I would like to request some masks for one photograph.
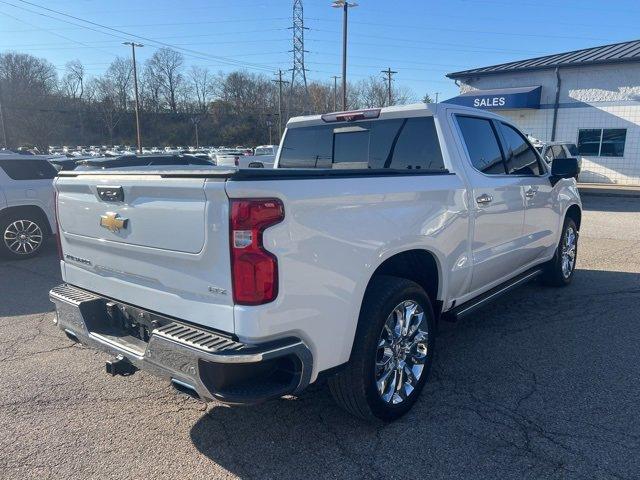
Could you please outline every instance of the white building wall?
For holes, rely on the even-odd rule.
[[[561,85],[556,134],[556,140],[577,142],[579,129],[592,128],[627,128],[624,157],[583,157],[583,171],[579,179],[584,182],[612,183],[640,185],[640,64],[610,65],[560,69]],[[465,79],[460,86],[461,93],[479,90],[542,85],[541,109],[499,110],[495,111],[515,122],[524,132],[542,140],[550,140],[553,122],[553,106],[555,101],[556,77],[554,69],[534,72],[512,73]]]

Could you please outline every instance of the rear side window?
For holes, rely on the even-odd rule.
[[[543,172],[539,163],[537,155],[534,150],[520,133],[512,127],[501,122],[501,127],[508,151],[507,158],[507,169],[509,174],[518,175],[533,175],[537,176],[542,174]]]
[[[56,177],[57,171],[47,160],[40,160],[16,159],[14,160],[0,160],[0,166],[11,179],[16,180],[33,180],[52,179]]]
[[[483,118],[461,116],[457,116],[457,121],[461,131],[472,164],[474,168],[486,174],[504,174],[506,173],[501,150],[494,129],[490,120]]]
[[[279,168],[388,169],[413,170],[444,170],[444,164],[433,117],[418,117],[416,118],[385,120],[347,124],[333,124],[289,129],[286,135],[280,156]]]

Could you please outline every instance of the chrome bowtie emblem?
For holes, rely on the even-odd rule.
[[[106,214],[101,216],[100,221],[100,226],[104,227],[113,232],[118,232],[118,231],[127,227],[128,219],[119,217],[119,214],[111,212],[107,212]]]

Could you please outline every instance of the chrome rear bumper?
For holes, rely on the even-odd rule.
[[[69,336],[92,348],[125,358],[137,368],[171,380],[175,383],[192,388],[204,400],[216,399],[230,403],[254,403],[288,394],[297,394],[309,384],[312,368],[312,355],[307,346],[299,339],[291,337],[259,344],[246,344],[236,341],[232,337],[139,309],[140,315],[148,315],[158,321],[158,326],[150,331],[148,341],[133,338],[109,326],[108,305],[112,307],[117,302],[67,284],[62,284],[50,290],[50,300],[55,304],[57,326]]]

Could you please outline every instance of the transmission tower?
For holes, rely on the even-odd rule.
[[[304,56],[306,51],[304,47],[304,32],[305,30],[302,0],[294,0],[293,5],[293,24],[292,28],[293,34],[293,67],[291,70],[292,74],[290,86],[289,107],[289,111],[291,116],[296,87],[300,86],[304,89],[303,94],[302,113],[310,113],[309,95],[306,76],[306,70],[304,60]]]

